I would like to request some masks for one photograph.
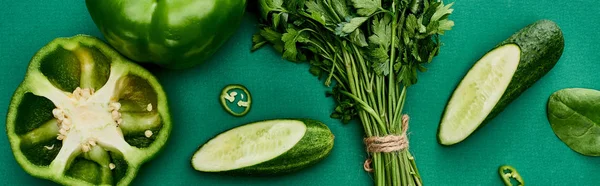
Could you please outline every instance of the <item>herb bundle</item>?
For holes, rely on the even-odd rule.
[[[447,19],[453,10],[452,3],[447,5],[437,0],[259,0],[261,16],[260,31],[253,36],[253,51],[269,43],[282,54],[284,59],[295,62],[310,62],[310,72],[316,76],[325,78],[325,83],[328,87],[335,81],[333,90],[329,95],[335,99],[337,105],[331,117],[340,119],[345,123],[357,117],[362,123],[366,137],[365,142],[370,156],[364,168],[373,170],[375,185],[423,185],[412,154],[408,151],[406,135],[408,117],[401,115],[405,101],[407,87],[417,83],[417,72],[426,70],[424,65],[431,62],[439,52],[441,44],[439,37],[454,26],[454,22]]]

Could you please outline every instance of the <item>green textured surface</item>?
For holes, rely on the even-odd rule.
[[[598,73],[600,69],[600,33],[600,9],[593,1],[513,0],[460,0],[454,5],[455,10],[451,17],[457,25],[441,39],[445,44],[440,54],[429,67],[429,71],[420,75],[419,83],[408,90],[408,100],[405,111],[412,116],[410,131],[411,148],[426,185],[502,185],[496,169],[503,164],[513,165],[524,178],[527,185],[596,185],[600,180],[600,157],[585,157],[571,150],[554,135],[545,115],[546,102],[551,93],[562,88],[577,87],[600,89]],[[345,125],[328,117],[334,102],[324,96],[327,88],[309,74],[307,65],[285,62],[269,46],[250,54],[250,39],[255,30],[256,15],[249,13],[239,31],[210,61],[195,68],[183,71],[172,71],[152,68],[169,95],[174,126],[171,138],[164,151],[152,161],[143,166],[133,184],[138,185],[341,185],[371,185],[371,177],[361,169],[364,156],[361,128],[356,122]],[[474,62],[488,50],[520,29],[539,19],[552,19],[562,28],[565,38],[565,52],[554,69],[510,105],[489,124],[458,145],[447,147],[438,146],[435,136],[442,110],[453,89]],[[319,164],[294,174],[275,177],[235,177],[195,172],[188,161],[198,146],[220,132],[242,124],[259,120],[284,117],[305,117],[321,120],[329,126],[336,137],[335,145],[330,156]],[[83,1],[49,1],[6,1],[0,7],[0,72],[4,75],[0,84],[0,113],[6,113],[10,97],[22,79],[29,60],[36,51],[56,37],[68,37],[79,33],[101,36],[88,14]],[[224,112],[218,101],[218,94],[226,84],[243,83],[251,92],[253,99],[252,109],[245,117],[237,118]],[[0,138],[0,159],[3,167],[0,171],[0,177],[7,185],[49,185],[53,183],[29,176],[14,160],[5,133]]]

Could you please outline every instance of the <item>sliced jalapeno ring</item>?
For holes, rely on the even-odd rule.
[[[502,180],[506,186],[513,186],[513,184],[511,182],[512,178],[513,179],[517,182],[517,186],[524,186],[524,181],[520,174],[519,174],[515,168],[509,165],[503,165],[498,168],[499,174]]]
[[[227,112],[234,116],[240,117],[246,115],[250,111],[251,103],[252,99],[250,93],[246,87],[242,85],[236,84],[231,84],[224,87],[219,96],[219,101],[220,99],[221,104],[225,110]],[[239,108],[243,108],[243,111],[237,112],[234,110],[239,110]],[[234,109],[231,107],[238,107],[238,109]],[[237,99],[238,95],[241,98]]]

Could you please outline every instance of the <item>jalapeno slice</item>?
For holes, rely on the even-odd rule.
[[[246,115],[250,110],[252,101],[251,94],[245,86],[237,84],[231,84],[223,88],[219,97],[221,104],[225,111],[234,116],[240,117]]]
[[[519,174],[515,168],[509,165],[503,165],[498,168],[499,174],[503,182],[506,186],[524,186],[524,181],[520,174]],[[513,184],[512,180],[516,181],[516,185],[513,185]]]

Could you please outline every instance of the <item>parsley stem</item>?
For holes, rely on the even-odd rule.
[[[388,76],[388,115],[391,121],[392,119],[393,121],[394,111],[394,107],[396,100],[395,88],[394,73],[395,75],[393,67],[395,59],[395,51],[396,51],[394,46],[395,41],[395,37],[391,37],[391,46],[389,64],[389,70],[390,72]],[[391,35],[394,36],[396,35],[396,25],[397,15],[395,12],[395,7],[393,7],[394,12],[392,20]],[[392,124],[392,121],[388,122]]]
[[[354,99],[361,107],[366,112],[370,114],[376,120],[377,124],[379,124],[380,129],[386,127],[380,125],[384,123],[383,122],[378,115],[369,105],[359,98],[353,94],[345,91],[341,91],[341,93]]]
[[[261,4],[263,21],[261,33],[253,41],[253,48],[262,46],[267,41],[275,45],[276,50],[284,53],[284,58],[296,61],[300,59],[309,61],[313,74],[320,76],[322,72],[329,72],[324,85],[329,86],[332,79],[337,82],[334,88],[334,98],[338,104],[332,117],[341,118],[345,123],[357,116],[362,124],[367,137],[394,135],[402,135],[402,116],[407,94],[407,88],[417,82],[417,70],[424,68],[420,65],[430,62],[437,54],[441,45],[438,33],[451,29],[437,26],[443,20],[449,21],[446,16],[452,13],[440,0],[356,0],[349,1],[329,0],[306,0],[296,1],[264,0]],[[375,185],[402,186],[423,185],[414,158],[407,148],[396,152],[367,152],[371,158]],[[269,14],[286,14],[286,20],[267,19]],[[352,34],[340,34],[340,29],[354,28]],[[432,20],[433,15],[440,16],[439,20]]]

